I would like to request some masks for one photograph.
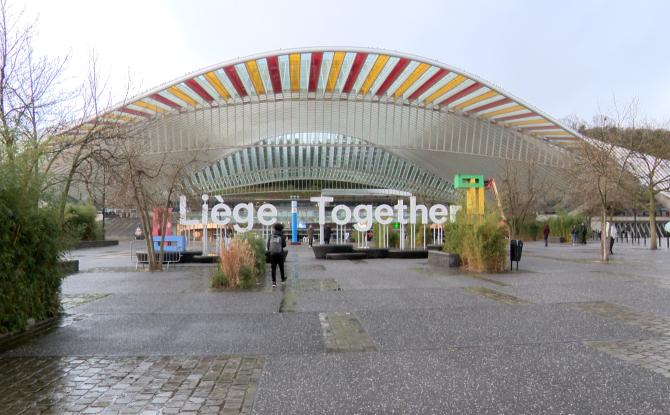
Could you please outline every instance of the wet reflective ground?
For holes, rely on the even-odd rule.
[[[305,247],[291,247],[287,265],[288,283],[274,289],[267,283],[247,292],[214,291],[208,288],[209,265],[177,265],[160,274],[134,270],[127,245],[75,251],[82,272],[64,280],[62,301],[65,314],[47,330],[10,347],[0,355],[0,414],[43,413],[223,413],[304,414],[327,413],[529,413],[670,414],[670,259],[667,250],[652,253],[641,248],[616,245],[612,264],[597,263],[597,245],[548,247],[528,242],[518,272],[484,275],[430,267],[425,260],[317,261]]]

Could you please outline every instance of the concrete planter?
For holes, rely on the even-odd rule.
[[[450,253],[442,251],[435,251],[431,250],[428,254],[428,264],[434,266],[455,268],[461,265],[460,257],[458,254]]]
[[[326,254],[331,253],[354,253],[353,245],[349,244],[340,245],[334,244],[325,244],[321,245],[313,245],[312,248],[316,259],[326,259]]]
[[[390,249],[388,252],[388,258],[405,259],[422,259],[428,257],[428,250],[410,250]]]
[[[364,253],[368,259],[369,258],[374,259],[387,258],[390,250],[383,248],[354,248],[354,252],[360,253]]]
[[[433,251],[442,251],[443,247],[443,245],[441,244],[430,244],[426,246],[428,250]]]

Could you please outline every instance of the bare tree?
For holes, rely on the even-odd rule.
[[[630,105],[623,108],[615,107],[614,116],[601,115],[595,118],[594,124],[589,130],[589,134],[579,145],[575,162],[571,169],[570,180],[572,187],[574,199],[583,206],[597,212],[600,218],[602,236],[601,241],[601,261],[609,261],[609,251],[605,235],[605,225],[615,206],[622,206],[630,200],[625,191],[632,186],[631,176],[628,170],[631,152],[622,146],[622,139],[620,130],[634,120],[636,115],[634,106]]]
[[[647,209],[649,213],[650,245],[651,250],[657,249],[656,212],[656,199],[660,193],[670,191],[670,133],[668,129],[655,128],[647,125],[641,128],[629,128],[621,132],[624,139],[624,145],[631,150],[630,171],[642,184],[647,202]]]
[[[155,155],[147,155],[147,137],[146,132],[151,126],[151,121],[120,127],[123,133],[118,136],[114,143],[115,154],[106,162],[113,174],[113,185],[116,190],[114,197],[117,203],[135,207],[140,217],[141,229],[145,238],[150,270],[162,270],[165,231],[161,231],[160,249],[157,256],[153,245],[151,227],[152,223],[151,216],[153,209],[157,208],[165,212],[173,205],[178,195],[191,193],[193,186],[189,179],[191,170],[199,165],[199,152]],[[162,214],[160,218],[160,230],[166,229],[168,215]]]
[[[22,151],[31,151],[32,162],[31,167],[36,173],[39,166],[39,162],[43,154],[40,147],[47,138],[67,124],[67,103],[72,96],[63,90],[61,82],[68,57],[52,59],[35,56],[32,44],[34,32],[32,24],[22,25],[23,12],[14,13],[6,0],[0,0],[0,142],[7,147],[15,147]]]
[[[554,188],[549,178],[537,163],[523,163],[507,161],[500,179],[500,198],[510,229],[512,238],[516,238],[522,225],[527,222],[529,218],[534,217],[540,208],[547,205],[551,196],[555,195]]]

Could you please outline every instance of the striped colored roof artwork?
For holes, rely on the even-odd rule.
[[[157,88],[118,107],[101,117],[103,122],[126,122],[190,110],[198,107],[219,106],[251,99],[260,99],[280,95],[284,98],[298,99],[310,96],[325,99],[349,98],[371,100],[384,100],[388,102],[431,107],[438,110],[447,111],[496,123],[548,141],[564,143],[576,140],[579,135],[545,114],[487,82],[467,73],[436,62],[413,56],[371,49],[336,49],[328,50],[301,49],[293,51],[282,51],[221,64],[190,75],[173,83]]]

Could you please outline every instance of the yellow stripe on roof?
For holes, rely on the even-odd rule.
[[[327,83],[326,90],[331,93],[334,90],[343,62],[345,56],[345,52],[334,52],[333,59]]]
[[[291,92],[298,92],[300,88],[300,54],[295,54],[289,55],[290,70],[290,74]]]
[[[523,110],[527,109],[521,105],[517,105],[519,104],[513,106],[495,111],[483,114],[481,116],[486,118],[490,118],[498,115],[505,114],[522,110]]]
[[[257,94],[260,95],[265,94],[265,90],[256,61],[253,60],[245,62],[246,69],[253,84]]]
[[[389,59],[390,57],[387,55],[379,55],[376,60],[374,64],[360,90],[361,94],[365,95],[368,91]]]
[[[197,102],[192,98],[176,86],[172,86],[168,88],[168,91],[180,99],[192,106],[196,106]]]
[[[400,86],[395,92],[394,95],[397,98],[401,96],[404,92],[414,84],[418,78],[430,68],[430,64],[422,63],[415,68],[415,69],[408,77]]]
[[[134,119],[130,116],[122,115],[119,114],[109,113],[104,115],[100,118],[105,119],[111,119],[117,121],[131,122]]]
[[[499,94],[495,91],[492,90],[466,101],[454,107],[456,109],[460,110],[471,105],[487,99],[492,98],[498,95]]]
[[[148,109],[157,113],[164,113],[165,109],[159,107],[149,103],[142,101],[137,101],[132,104]]]
[[[507,125],[512,126],[522,126],[526,125],[543,124],[548,123],[550,122],[545,119],[535,119],[531,120],[519,121],[507,123]]]
[[[535,130],[537,133],[546,136],[575,136],[571,133],[566,131],[545,131]]]
[[[449,91],[453,89],[465,81],[467,78],[462,75],[458,75],[441,88],[435,92],[425,99],[424,103],[429,104],[433,102],[437,98],[443,95]]]
[[[230,99],[230,95],[224,86],[218,78],[214,72],[209,72],[204,75],[205,78],[214,89],[218,92],[220,96],[226,100]]]

